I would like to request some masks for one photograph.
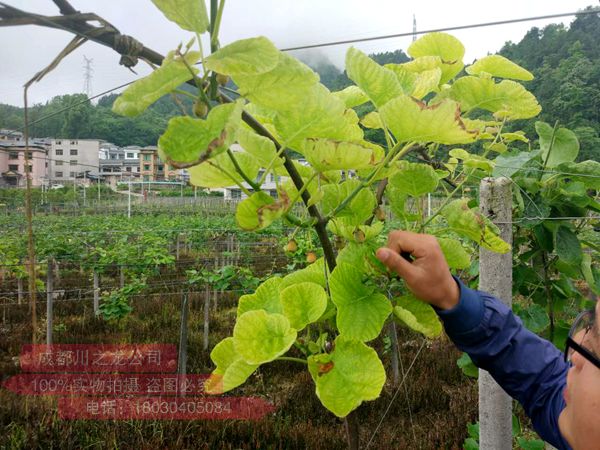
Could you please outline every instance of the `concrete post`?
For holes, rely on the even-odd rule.
[[[493,379],[488,372],[480,369],[479,374],[479,400],[480,448],[488,450],[512,450],[512,400]],[[512,202],[511,181],[506,178],[486,178],[481,181],[480,188],[480,211],[499,227],[501,238],[512,245]],[[480,264],[479,289],[495,296],[508,306],[512,306],[512,251],[502,255],[480,248]]]

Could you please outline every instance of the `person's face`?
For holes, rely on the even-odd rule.
[[[578,352],[573,350],[571,357],[572,366],[568,372],[567,385],[564,391],[566,406],[559,416],[559,426],[561,433],[574,450],[600,449],[600,369]],[[587,333],[583,330],[573,336],[574,341],[600,359],[600,302],[597,302],[593,317],[593,325]]]

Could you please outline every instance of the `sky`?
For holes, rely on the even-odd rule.
[[[592,0],[508,0],[504,2],[411,0],[227,0],[221,27],[220,40],[222,45],[241,39],[262,35],[268,37],[280,48],[359,38],[411,32],[415,14],[418,30],[422,30],[576,11],[590,5],[599,6]],[[34,26],[0,27],[0,103],[23,106],[23,85],[54,58],[74,36],[67,32]],[[56,95],[84,92],[84,56],[93,60],[92,95],[97,94],[150,73],[150,68],[141,61],[135,68],[137,75],[118,64],[119,54],[94,42],[88,42],[64,59],[57,68],[29,90],[29,104],[46,102]],[[150,48],[164,54],[190,39],[191,35],[166,19],[150,0],[71,0],[71,4],[82,12],[94,12],[116,26],[122,33],[131,35]],[[574,17],[560,18],[450,32],[462,41],[466,48],[465,62],[469,63],[478,58],[497,51],[508,41],[518,42],[531,27],[561,22],[568,26]],[[345,54],[350,45],[341,45],[306,51],[297,51],[292,54],[301,59],[324,57],[343,69]],[[406,37],[351,44],[368,53],[407,49],[412,39]],[[58,10],[51,0],[1,0],[10,5],[29,12],[47,15],[58,15]]]

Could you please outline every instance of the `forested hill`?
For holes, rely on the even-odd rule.
[[[549,25],[542,29],[532,28],[519,43],[506,43],[499,53],[516,62],[529,70],[535,75],[535,79],[525,85],[535,94],[543,108],[540,119],[553,124],[556,120],[562,125],[574,130],[580,139],[582,151],[579,158],[600,160],[600,14],[580,15],[566,28],[561,25]],[[530,121],[523,129],[532,131],[534,121]]]
[[[43,105],[37,105],[31,108],[29,113],[31,125],[30,134],[36,137],[77,138],[86,138],[103,139],[121,146],[132,145],[156,145],[158,138],[165,128],[170,117],[175,115],[182,114],[181,109],[170,97],[164,97],[154,104],[138,117],[130,118],[119,116],[112,112],[111,107],[118,94],[112,94],[102,97],[95,106],[86,101],[86,94],[59,95]],[[0,128],[19,129],[23,126],[23,112],[21,108],[0,104]],[[186,98],[181,100],[184,108],[190,111],[190,101]],[[39,118],[49,117],[36,123]]]
[[[506,42],[500,53],[523,66],[534,73],[535,79],[525,85],[535,94],[543,108],[540,119],[552,123],[558,121],[562,125],[574,130],[580,138],[582,148],[579,158],[600,160],[600,44],[600,14],[578,16],[567,28],[562,25],[549,25],[544,28],[532,28],[519,43]],[[141,116],[134,118],[123,118],[112,113],[110,108],[117,95],[111,95],[101,98],[97,105],[83,103],[32,126],[32,135],[39,137],[99,138],[121,145],[155,145],[169,118],[181,113],[181,105],[189,111],[191,106],[187,98],[182,99],[183,105],[176,104],[171,97],[165,97],[152,106]],[[306,60],[319,74],[322,82],[332,91],[342,89],[351,83],[344,72],[323,58],[312,60]],[[79,103],[86,98],[83,94],[58,96],[46,104],[32,107],[31,120],[50,115],[70,105]],[[22,124],[22,109],[0,103],[0,128],[20,128]],[[409,59],[402,50],[371,55],[380,64],[405,62]],[[533,138],[533,120],[519,125]]]

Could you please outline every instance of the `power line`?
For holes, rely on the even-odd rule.
[[[524,22],[572,16],[577,15],[587,15],[600,13],[600,9],[593,9],[595,10],[586,11],[563,13],[514,19],[455,26],[418,31],[414,30],[409,32],[371,37],[337,41],[299,46],[280,49],[282,51],[292,51],[331,46],[386,39],[402,37],[409,37],[418,34],[424,34],[436,32],[442,32],[484,27],[501,25]]]

